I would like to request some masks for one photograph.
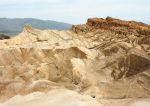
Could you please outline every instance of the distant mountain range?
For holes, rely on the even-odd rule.
[[[42,29],[50,29],[65,30],[70,29],[72,25],[70,24],[65,23],[61,22],[59,22],[48,20],[43,20],[31,18],[17,18],[13,19],[5,18],[0,18],[0,33],[2,33],[8,35],[15,35],[21,32],[23,28],[23,27],[25,24],[29,24],[35,28]]]

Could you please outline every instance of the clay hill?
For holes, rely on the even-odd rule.
[[[140,22],[129,21],[125,21],[108,17],[106,19],[98,18],[94,18],[88,19],[87,23],[82,25],[74,25],[71,29],[66,31],[50,30],[41,30],[32,28],[30,25],[26,25],[22,33],[17,36],[10,39],[0,40],[0,96],[1,106],[149,106],[150,104],[150,32],[150,26]]]

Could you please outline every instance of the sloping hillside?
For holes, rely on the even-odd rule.
[[[18,18],[14,19],[2,18],[0,18],[0,33],[2,33],[8,35],[14,35],[19,34],[22,30],[22,29],[25,24],[29,24],[36,28],[41,29],[53,29],[62,30],[66,30],[70,28],[71,26],[71,24],[70,24],[59,22],[47,20],[42,20],[30,18],[26,18],[22,19]]]

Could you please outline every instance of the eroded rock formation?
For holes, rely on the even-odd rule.
[[[51,98],[52,94],[47,92],[53,92],[54,89],[62,94],[62,96],[57,96],[53,95],[54,98],[70,96],[69,91],[72,95],[66,104],[58,105],[59,106],[99,106],[104,105],[100,102],[102,99],[143,98],[150,98],[150,29],[149,25],[137,22],[131,21],[124,21],[108,17],[105,19],[100,19],[96,18],[88,20],[87,24],[74,26],[73,25],[72,30],[68,31],[46,30],[41,30],[35,29],[28,25],[25,26],[23,32],[17,36],[12,38],[8,40],[4,40],[0,41],[0,101],[2,102],[6,101],[4,104],[7,106],[14,106],[12,101],[16,99],[15,95],[30,95],[32,98],[34,94],[29,93],[44,92],[49,94],[39,94],[44,96],[46,98]],[[86,97],[84,102],[78,98],[84,98],[84,96],[89,96],[87,100]],[[74,100],[79,104],[68,104]],[[67,94],[63,94],[63,90],[67,92]],[[28,96],[24,96],[25,100],[27,100]],[[18,104],[23,100],[19,99]],[[10,99],[7,103],[7,100],[12,97],[14,98]],[[50,105],[54,105],[49,102],[47,103]],[[92,105],[88,102],[92,101]],[[36,105],[37,104],[33,104],[29,106]],[[35,98],[36,101],[36,95]]]

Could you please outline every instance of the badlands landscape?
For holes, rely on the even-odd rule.
[[[92,18],[88,19],[86,24],[80,25],[73,25],[71,29],[66,31],[50,30],[42,30],[36,29],[29,25],[25,25],[23,31],[18,35],[9,39],[0,40],[0,106],[150,106],[150,34],[150,26],[140,22],[130,21],[126,21],[109,17],[105,19],[99,18]]]

